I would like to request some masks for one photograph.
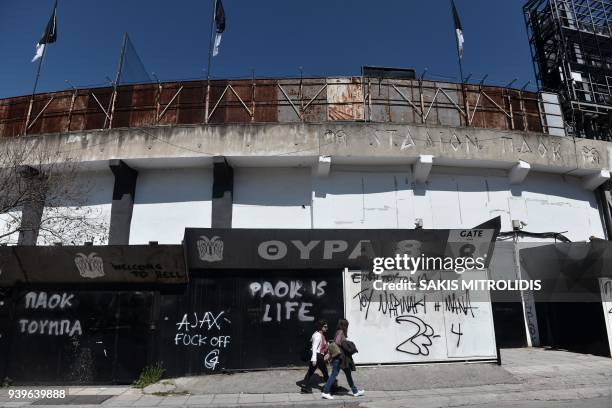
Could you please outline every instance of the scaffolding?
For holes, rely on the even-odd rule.
[[[531,0],[524,5],[523,9],[532,56],[536,78],[540,90],[559,93],[568,134],[585,138],[612,141],[612,1],[604,0]]]

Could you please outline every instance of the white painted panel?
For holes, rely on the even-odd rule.
[[[501,216],[503,231],[511,231],[511,220],[517,219],[527,223],[526,230],[532,232],[568,232],[567,236],[574,240],[586,240],[591,236],[603,237],[604,233],[594,194],[583,189],[578,179],[556,175],[530,174],[524,184],[510,186],[507,177],[457,174],[433,174],[426,186],[415,186],[409,173],[398,172],[333,171],[328,178],[314,178],[313,209],[313,228],[413,228],[415,218],[423,218],[424,228],[462,228],[472,227],[496,216]],[[522,237],[522,241],[541,241],[533,237]]]
[[[508,231],[512,229],[511,220],[512,220],[508,197],[510,193],[510,186],[507,178],[503,177],[487,177],[485,180],[485,184],[487,191],[487,199],[486,206],[488,213],[488,219],[501,216],[501,231]]]
[[[329,177],[313,179],[314,188],[313,197],[313,228],[362,228],[362,224],[364,216],[363,207],[363,181],[360,173],[345,173],[332,171]]]
[[[464,291],[455,292],[445,291],[424,293],[416,291],[394,291],[395,299],[390,292],[363,289],[359,280],[359,271],[356,276],[350,271],[344,273],[344,283],[345,315],[349,322],[349,338],[355,341],[360,351],[354,357],[356,363],[365,364],[418,362],[473,359],[496,359],[496,352],[491,305],[485,298],[478,302],[470,302]],[[468,277],[472,279],[486,279],[486,271],[475,271]],[[428,279],[438,279],[441,272],[427,272]],[[453,271],[444,275],[445,279],[458,277]]]
[[[611,355],[612,353],[612,279],[608,278],[600,278],[599,280],[602,299],[602,304],[607,334],[608,342]]]
[[[311,197],[312,185],[310,168],[235,168],[234,173],[234,198],[232,224],[233,228],[311,228]]]
[[[573,241],[582,241],[588,239],[590,230],[587,214],[585,208],[578,208],[567,205],[551,204],[545,201],[533,200],[527,200],[526,204],[527,208],[528,218],[526,230],[532,232],[563,232],[566,237]]]
[[[459,191],[458,196],[460,212],[460,225],[453,228],[471,228],[488,221],[491,217],[488,213],[487,209],[488,199],[486,183],[484,177],[468,176],[456,177]]]
[[[412,203],[411,177],[409,172],[398,172],[394,173],[380,172],[344,172],[332,171],[329,177],[319,178],[314,178],[313,211],[313,228],[413,228],[415,215]]]
[[[151,241],[157,241],[161,244],[180,244],[183,238],[185,227],[211,227],[212,169],[173,169],[171,170],[148,170],[139,172],[137,182],[130,234],[130,244],[145,244]]]
[[[415,222],[416,218],[424,218],[421,216],[417,216],[415,210],[415,200],[414,193],[412,189],[412,184],[409,174],[395,174],[394,178],[396,189],[397,222],[397,227],[401,229],[411,229],[415,227]],[[422,223],[426,223],[424,219]]]
[[[37,245],[50,245],[56,242],[62,242],[69,245],[80,245],[87,241],[100,245],[107,244],[113,193],[114,177],[110,171],[100,172],[85,172],[79,173],[71,180],[67,182],[66,178],[61,178],[61,185],[51,185],[47,194],[47,199],[43,213]],[[80,220],[85,220],[90,228],[84,228]]]
[[[461,228],[461,218],[459,202],[458,198],[459,196],[457,189],[458,187],[457,182],[454,178],[449,176],[437,174],[433,175],[428,185],[428,195],[430,202],[433,220],[432,227],[438,229]]]
[[[373,173],[362,176],[364,191],[362,228],[398,228],[397,189],[396,185],[397,181],[393,175],[384,173],[380,174]]]

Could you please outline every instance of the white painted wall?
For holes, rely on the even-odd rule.
[[[72,178],[60,178],[61,183],[57,184],[52,183],[47,194],[47,201],[42,218],[42,224],[55,232],[59,232],[63,239],[47,231],[41,230],[36,245],[51,245],[55,242],[62,242],[68,245],[81,245],[88,240],[98,245],[104,245],[108,243],[108,232],[110,224],[110,219],[114,178],[113,173],[109,170],[96,172],[80,172]],[[90,226],[95,226],[95,228],[89,229],[84,228],[78,219],[86,219]]]
[[[212,186],[213,180],[212,169],[198,168],[183,168],[181,169],[155,170],[145,170],[139,171],[137,182],[130,234],[130,244],[146,244],[150,241],[157,241],[161,244],[180,244],[183,238],[185,227],[211,227],[211,210]]]
[[[525,230],[533,232],[564,232],[572,241],[582,241],[594,236],[603,238],[604,234],[594,193],[582,189],[580,179],[532,172],[521,186],[511,186],[502,171],[460,170],[435,167],[426,186],[414,184],[410,167],[387,168],[371,166],[333,169],[328,177],[313,176],[309,168],[234,168],[233,228],[413,228],[415,219],[423,218],[424,228],[463,228],[472,227],[498,215],[502,216],[502,230],[511,231],[511,219],[518,219],[527,223]],[[152,240],[167,244],[180,244],[186,227],[211,227],[212,170],[203,168],[184,168],[161,170],[141,170],[138,177],[129,244],[145,244]],[[87,207],[98,214],[101,220],[109,224],[114,177],[110,171],[81,173],[77,182],[88,185]],[[54,241],[40,238],[38,244],[49,244]],[[542,241],[534,238],[522,238],[530,242]],[[70,208],[70,203],[62,203],[61,207]]]
[[[359,352],[354,357],[356,363],[367,364],[390,363],[425,362],[478,359],[496,359],[496,350],[492,311],[488,293],[479,292],[478,302],[471,302],[468,294],[463,290],[449,291],[435,291],[402,290],[396,291],[372,290],[372,280],[364,284],[360,279],[367,279],[358,272],[344,272],[344,299],[345,315],[350,323],[349,337],[359,340]],[[423,280],[430,279],[434,281],[450,279],[486,279],[486,271],[470,271],[458,277],[455,273],[425,272],[420,275]],[[410,273],[400,275],[407,279]]]
[[[512,187],[505,176],[474,173],[470,175],[454,173],[450,168],[445,175],[439,167],[425,186],[414,185],[410,169],[385,172],[363,171],[332,171],[329,177],[313,179],[313,228],[413,228],[415,219],[423,218],[424,228],[465,228],[472,227],[498,215],[502,217],[502,231],[510,231],[512,218],[528,223],[524,230],[532,232],[562,232],[573,241],[585,241],[591,236],[605,237],[594,193],[582,189],[579,178],[531,173],[522,185]],[[523,238],[527,241],[538,241],[538,238]]]
[[[284,228],[307,229],[311,228],[311,203],[312,181],[310,168],[234,168],[234,199],[232,219],[232,227],[237,228]]]

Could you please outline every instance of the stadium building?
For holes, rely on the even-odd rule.
[[[17,210],[0,214],[5,223],[18,218],[22,228],[3,238],[8,245],[0,248],[0,349],[0,376],[19,382],[131,382],[145,365],[161,362],[170,376],[295,365],[316,319],[348,318],[361,350],[355,361],[370,364],[498,360],[498,347],[553,346],[610,355],[604,289],[596,302],[576,304],[563,320],[553,318],[564,306],[539,306],[532,291],[516,292],[512,298],[470,300],[469,293],[440,293],[438,297],[368,298],[362,291],[359,259],[371,249],[378,256],[392,256],[401,245],[405,254],[445,253],[461,231],[480,229],[489,235],[475,245],[490,262],[482,278],[528,279],[530,260],[562,241],[570,253],[578,244],[587,260],[595,241],[604,248],[600,259],[611,256],[605,241],[612,235],[609,182],[612,146],[608,141],[580,137],[567,124],[568,100],[554,92],[535,92],[476,84],[437,82],[414,77],[412,72],[369,69],[361,76],[346,77],[195,81],[128,85],[57,92],[0,100],[0,146],[33,154],[21,163],[9,163],[30,186],[45,182],[38,175],[54,163],[73,164],[62,184],[52,183],[41,190],[52,200],[31,200]],[[86,230],[67,241],[47,231],[48,214],[70,217],[76,209],[97,221],[97,234]],[[60,199],[68,184],[82,193],[75,201]],[[564,336],[570,323],[581,336]],[[33,158],[49,155],[43,166]]]

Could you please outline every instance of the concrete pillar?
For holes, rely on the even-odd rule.
[[[604,221],[606,236],[608,240],[612,240],[612,181],[608,180],[608,181],[597,188],[598,203],[600,208],[600,211]]]
[[[428,179],[431,170],[433,165],[433,155],[419,155],[416,162],[413,167],[414,178],[416,182],[421,184],[425,183]]]
[[[231,228],[232,224],[233,188],[234,179],[233,174],[233,169],[228,163],[224,156],[215,156],[213,159],[213,178],[212,211],[212,217],[211,226],[214,228]]]
[[[46,192],[46,177],[40,175],[38,170],[29,166],[20,166],[18,170],[21,178],[25,179],[27,191],[27,199],[22,208],[21,224],[18,239],[18,245],[31,246],[35,246],[37,242],[45,202]]]
[[[598,171],[600,172],[587,176],[583,177],[583,187],[589,191],[593,191],[602,184],[610,179],[610,172],[606,169]]]
[[[319,177],[325,177],[329,176],[330,171],[331,167],[331,156],[319,156],[319,157],[316,169],[316,175]]]
[[[109,166],[115,177],[112,202],[109,235],[109,245],[125,245],[129,244],[130,228],[134,202],[136,184],[138,172],[130,167],[121,160],[109,160]]]
[[[508,177],[509,179],[509,183],[514,185],[516,184],[520,184],[524,181],[528,174],[531,168],[530,164],[519,159],[519,162],[514,166],[512,168],[509,173]]]

